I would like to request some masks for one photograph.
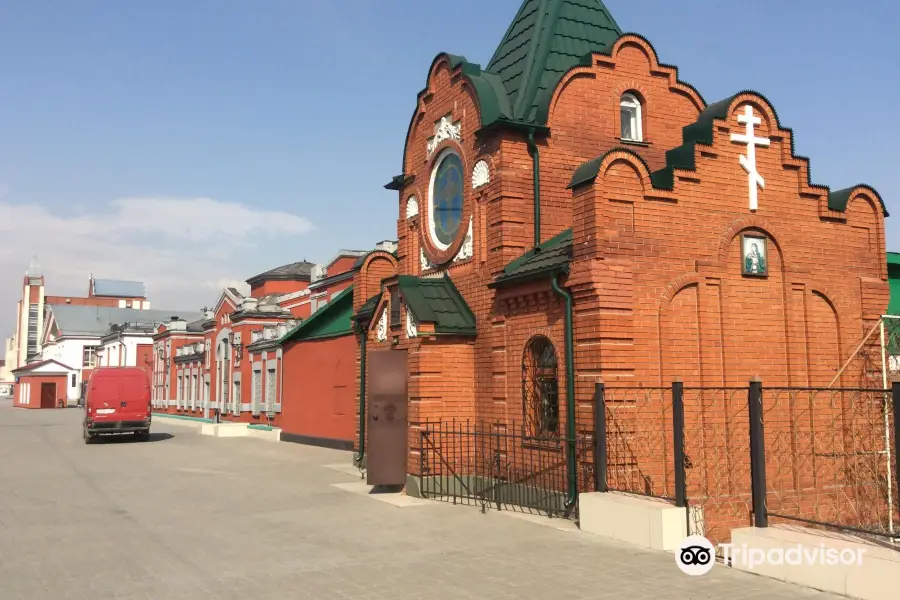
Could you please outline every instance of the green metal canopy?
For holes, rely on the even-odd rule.
[[[527,252],[519,258],[509,263],[502,272],[489,287],[496,287],[504,284],[521,283],[547,277],[550,273],[562,273],[568,271],[572,253],[572,229],[567,229],[533,249]]]
[[[352,334],[353,296],[353,285],[338,293],[328,304],[321,307],[308,318],[294,328],[283,337],[280,343],[332,338]]]
[[[473,335],[477,334],[475,317],[465,300],[449,277],[435,278],[421,278],[402,274],[398,279],[398,286],[407,306],[419,322],[434,323],[435,333],[442,334]]]

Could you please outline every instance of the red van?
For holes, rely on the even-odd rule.
[[[101,367],[93,370],[88,383],[85,401],[85,417],[83,431],[85,443],[89,443],[100,434],[133,433],[142,441],[148,440],[151,421],[151,408],[150,377],[145,369],[138,367]]]

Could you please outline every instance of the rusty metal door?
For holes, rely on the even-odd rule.
[[[367,429],[368,433],[367,484],[372,485],[401,485],[406,483],[408,446],[407,391],[408,374],[406,350],[370,351],[368,358],[368,406]]]

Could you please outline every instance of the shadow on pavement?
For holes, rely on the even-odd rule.
[[[91,442],[97,444],[122,443],[143,443],[165,441],[174,438],[173,434],[165,432],[151,432],[148,439],[144,442],[139,441],[138,437],[132,434],[122,434],[100,435]]]

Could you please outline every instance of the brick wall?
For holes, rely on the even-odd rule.
[[[809,162],[792,154],[792,131],[783,128],[766,98],[748,92],[733,99],[724,121],[713,124],[714,144],[695,148],[696,171],[676,171],[673,191],[654,189],[648,174],[665,165],[665,152],[682,144],[682,128],[695,122],[706,104],[694,88],[677,80],[676,69],[660,64],[650,44],[636,36],[624,36],[607,56],[595,55],[591,66],[574,69],[564,76],[551,101],[549,138],[539,137],[542,241],[572,227],[574,256],[564,285],[574,294],[575,402],[580,415],[589,415],[594,383],[602,377],[609,386],[667,386],[678,376],[689,386],[742,386],[759,374],[769,386],[828,386],[888,302],[883,215],[876,193],[865,187],[854,189],[844,213],[828,209],[828,189],[809,184]],[[560,422],[565,421],[563,305],[546,280],[495,291],[487,287],[499,272],[533,245],[533,164],[524,133],[505,130],[475,135],[481,124],[474,92],[445,56],[435,61],[408,132],[403,172],[409,182],[398,192],[398,259],[383,258],[380,270],[371,262],[358,273],[355,310],[393,273],[419,275],[446,270],[476,316],[479,336],[473,340],[423,335],[408,341],[402,327],[379,343],[375,336],[376,323],[390,296],[386,293],[367,334],[369,350],[408,349],[409,380],[410,472],[417,472],[417,428],[425,419],[523,420],[522,355],[529,338],[540,333],[552,340],[559,358]],[[427,227],[429,181],[437,159],[446,148],[459,153],[466,172],[462,235],[444,251],[432,244]],[[771,139],[768,148],[757,148],[757,169],[765,179],[756,212],[749,210],[748,178],[738,159],[748,147],[730,141],[732,133],[745,133],[736,116],[749,105],[761,122],[754,134]],[[768,239],[768,277],[742,275],[741,235],[762,235]],[[621,140],[619,102],[623,92],[636,94],[642,105],[643,141],[637,144]],[[430,153],[425,150],[437,120],[448,114],[461,126],[460,140],[444,140]],[[716,405],[700,403],[686,421],[739,424]],[[580,164],[605,155],[596,178],[572,190],[567,187]],[[473,224],[473,258],[453,263],[470,218]],[[490,183],[473,190],[470,171],[479,159],[489,163]],[[862,369],[851,364],[836,385],[859,385]],[[417,202],[418,214],[406,216],[411,197]],[[432,265],[421,265],[422,253]]]
[[[356,437],[358,422],[356,409],[358,370],[356,359],[357,346],[354,336],[348,335],[335,338],[288,343],[284,346],[282,365],[291,376],[284,378],[282,428],[284,432],[328,440],[352,441]]]

